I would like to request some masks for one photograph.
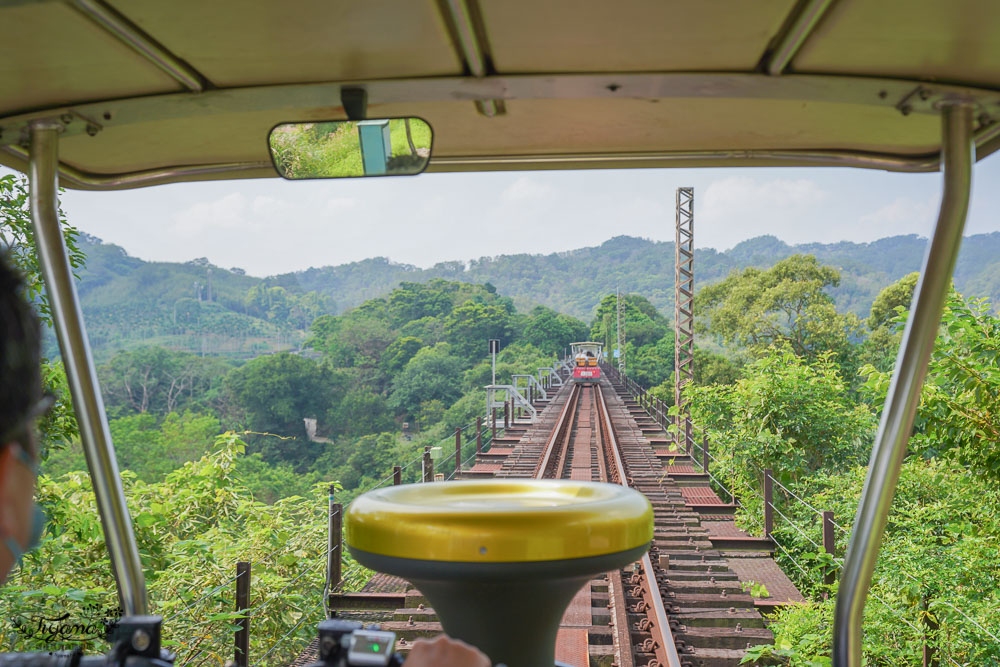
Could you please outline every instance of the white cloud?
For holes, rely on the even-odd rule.
[[[791,207],[798,208],[814,206],[825,200],[828,194],[814,181],[807,179],[784,179],[768,180],[736,176],[713,182],[706,189],[704,197],[704,216],[709,219],[723,219],[748,213],[775,213]]]
[[[936,195],[922,201],[907,197],[899,197],[871,213],[861,216],[860,223],[876,225],[882,227],[903,225],[909,227],[927,228],[933,220],[937,207],[938,198]],[[879,232],[889,231],[884,229]]]
[[[243,193],[233,192],[213,201],[199,202],[181,211],[174,216],[173,223],[174,231],[184,236],[195,237],[210,229],[234,229],[245,223],[248,209],[247,200]]]
[[[729,248],[744,240],[763,234],[773,234],[786,241],[799,242],[815,230],[805,231],[803,221],[816,219],[820,206],[829,198],[828,192],[812,179],[773,179],[742,176],[732,176],[711,182],[700,197],[697,189],[695,198],[696,226],[701,230],[699,245],[722,249]]]
[[[339,215],[358,206],[359,202],[355,198],[341,197],[327,199],[324,209],[327,214],[332,215]]]
[[[511,202],[520,202],[541,199],[550,193],[551,187],[541,184],[534,178],[522,176],[502,191],[501,197],[504,201]]]

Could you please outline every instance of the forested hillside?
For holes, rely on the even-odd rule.
[[[622,290],[646,297],[655,308],[672,313],[674,244],[618,236],[599,246],[546,255],[510,255],[441,263],[427,270],[378,258],[337,266],[317,268],[262,279],[248,276],[240,268],[217,268],[204,259],[183,263],[148,262],[128,256],[122,249],[82,234],[79,244],[88,261],[81,273],[80,291],[93,346],[102,360],[118,349],[154,344],[196,353],[242,358],[299,347],[312,320],[321,315],[339,313],[389,292],[402,281],[424,283],[436,279],[491,284],[525,310],[540,304],[584,320],[593,318],[602,297],[621,285]],[[811,254],[840,271],[840,282],[828,288],[838,308],[865,317],[879,290],[920,267],[926,240],[913,236],[898,236],[866,244],[844,243],[790,246],[773,237],[765,236],[746,241],[723,253],[708,248],[696,251],[696,278],[700,287],[723,279],[732,271],[750,267],[766,268],[793,254]],[[956,270],[956,287],[964,293],[1000,301],[1000,232],[967,237]]]

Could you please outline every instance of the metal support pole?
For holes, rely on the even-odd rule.
[[[703,435],[702,452],[702,464],[703,470],[707,475],[709,471],[709,462],[710,460],[708,439],[707,435]]]
[[[491,408],[491,444],[496,438],[496,434],[497,412],[497,408]]]
[[[461,438],[461,432],[460,428],[455,428],[455,466],[454,479],[458,479],[461,473],[462,456],[461,445],[462,447]]]
[[[835,556],[834,512],[825,510],[822,514],[822,539],[824,551],[831,556]],[[835,582],[836,573],[832,570],[825,575],[825,583],[830,586]]]
[[[85,456],[90,474],[112,568],[116,580],[120,604],[126,616],[147,615],[147,595],[144,576],[111,439],[104,407],[72,272],[59,223],[57,198],[58,136],[61,126],[51,121],[36,121],[31,126],[29,178],[31,215],[37,250],[61,353],[66,372]]]
[[[251,566],[249,562],[239,561],[237,565],[236,589],[235,594],[235,611],[244,617],[236,619],[236,625],[240,627],[235,633],[235,641],[234,660],[237,667],[248,667],[249,661],[249,632],[250,618],[248,612],[250,605],[250,588]]]
[[[764,469],[764,476],[763,494],[764,498],[764,538],[771,538],[773,531],[774,517],[773,494],[773,482],[771,469]]]
[[[938,219],[926,253],[920,279],[917,284],[885,403],[842,572],[834,614],[832,662],[834,667],[859,667],[861,663],[863,613],[881,542],[909,439],[929,358],[933,348],[964,228],[969,203],[975,150],[972,140],[973,107],[966,104],[948,104],[942,108],[942,165],[944,186]]]
[[[330,484],[329,491],[328,522],[328,539],[327,570],[328,592],[332,592],[341,582],[342,572],[342,504],[334,502],[334,486]]]
[[[476,424],[476,451],[477,455],[482,453],[482,417],[477,417]]]
[[[685,389],[693,383],[694,349],[694,324],[693,305],[694,283],[693,269],[694,251],[693,239],[694,213],[694,189],[689,186],[676,189],[675,265],[675,401],[678,411],[675,423],[680,437],[684,438],[686,452],[690,455],[693,446],[690,419],[689,399],[685,396]]]
[[[402,470],[401,466],[393,466],[393,485],[401,485],[402,481]]]
[[[434,482],[434,465],[430,453],[430,446],[425,446],[423,457],[423,482]]]
[[[510,426],[509,403],[505,401],[504,406],[504,431],[508,430]]]

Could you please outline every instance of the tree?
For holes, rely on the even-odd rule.
[[[384,353],[381,362],[382,369],[388,374],[393,375],[401,371],[412,358],[423,346],[423,342],[419,338],[411,336],[401,336],[391,343]]]
[[[432,347],[422,348],[407,364],[401,373],[393,379],[389,405],[399,413],[414,416],[418,416],[422,404],[436,400],[440,401],[445,408],[461,396],[461,388],[458,381],[462,368],[462,361],[451,353],[451,347],[447,344],[441,343]]]
[[[884,288],[874,300],[869,317],[866,322],[870,332],[858,349],[859,366],[869,365],[881,372],[891,372],[896,358],[901,340],[902,323],[898,315],[909,307],[916,284],[919,278],[919,273],[915,272],[905,276],[898,281]]]
[[[832,267],[820,265],[813,255],[794,255],[765,270],[750,268],[732,274],[721,282],[701,288],[695,299],[696,313],[707,320],[707,329],[724,343],[743,345],[755,356],[764,353],[769,346],[777,343],[786,344],[798,355],[816,359],[822,353],[833,351],[840,363],[846,362],[851,352],[851,339],[859,334],[860,322],[856,316],[839,314],[825,288],[839,285],[840,273]]]
[[[895,317],[897,308],[908,310],[911,303],[914,291],[920,276],[919,272],[912,272],[882,290],[875,299],[872,305],[870,315],[866,322],[871,331],[888,324]]]
[[[521,336],[525,341],[550,354],[561,354],[563,350],[569,343],[583,340],[588,334],[586,325],[577,319],[564,315],[544,306],[537,306],[530,312],[530,317],[523,329]]]
[[[625,343],[631,342],[636,348],[653,343],[662,339],[670,330],[668,321],[645,297],[634,294],[621,294],[621,319]],[[592,322],[590,334],[592,340],[603,342],[607,351],[617,346],[618,323],[616,294],[609,294],[602,299]]]
[[[511,311],[504,305],[489,305],[469,300],[462,305],[454,309],[445,321],[445,333],[456,354],[466,359],[480,358],[486,355],[486,341],[492,338],[501,340],[501,345],[505,345],[512,340],[514,333],[511,324]]]
[[[369,434],[375,434],[391,430],[395,427],[386,399],[382,396],[363,389],[350,389],[334,410],[329,413],[332,427],[334,431],[349,437],[357,437]]]
[[[693,420],[719,431],[721,441],[741,457],[752,459],[760,469],[772,468],[779,479],[790,480],[820,470],[840,470],[865,461],[875,426],[874,416],[868,406],[855,404],[848,392],[848,386],[828,352],[813,360],[802,358],[787,345],[768,348],[759,358],[742,369],[740,379],[731,385],[697,386],[691,389]],[[747,469],[746,481],[749,485],[758,473]]]
[[[243,413],[245,422],[251,431],[279,436],[258,436],[253,439],[254,448],[268,461],[281,460],[304,465],[321,450],[318,444],[307,442],[303,419],[308,417],[318,419],[321,429],[337,428],[335,424],[330,424],[327,415],[341,400],[346,390],[344,376],[315,361],[289,353],[280,353],[254,359],[229,373],[224,380],[224,387]]]
[[[132,350],[120,351],[106,364],[97,369],[105,397],[106,407],[110,415],[119,416],[131,413],[153,412],[159,415],[191,409],[202,410],[216,407],[223,377],[232,367],[221,359],[168,350],[160,347],[145,347]]]
[[[187,412],[183,414],[170,413],[160,423],[154,415],[143,413],[112,420],[110,428],[120,467],[134,472],[138,478],[148,482],[161,481],[167,473],[180,467],[186,462],[196,460],[208,453],[216,436],[220,433],[221,429],[218,419],[211,415]]]

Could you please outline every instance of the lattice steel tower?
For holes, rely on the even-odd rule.
[[[681,186],[676,192],[675,284],[675,403],[678,407],[677,425],[683,434],[685,450],[690,453],[693,445],[693,438],[689,404],[684,391],[693,381],[694,352],[693,301],[694,282],[693,273],[694,248],[693,243],[694,201],[694,188]]]

